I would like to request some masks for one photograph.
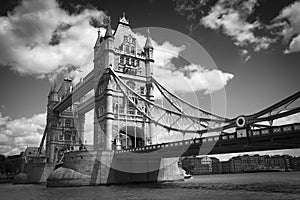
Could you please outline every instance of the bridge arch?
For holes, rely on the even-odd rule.
[[[128,148],[141,147],[145,145],[145,134],[143,129],[139,127],[133,126],[125,126],[119,129],[119,138],[122,150],[123,149]],[[117,142],[116,143],[118,136],[117,134],[114,139],[114,144],[118,143]]]

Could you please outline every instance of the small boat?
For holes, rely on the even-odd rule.
[[[188,173],[184,170],[182,168],[182,172],[184,176],[184,179],[188,179],[192,178],[192,175]]]

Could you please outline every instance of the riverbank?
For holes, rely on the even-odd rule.
[[[180,200],[184,199],[193,200],[205,199],[216,200],[222,199],[223,200],[275,200],[279,199],[284,200],[300,200],[300,172],[277,172],[275,173],[256,173],[234,174],[228,174],[208,175],[196,176],[192,179],[186,179],[185,181],[177,182],[154,184],[153,183],[145,184],[114,185],[108,186],[80,187],[48,188],[42,185],[22,185],[2,184],[0,188],[1,199],[20,199],[24,200],[41,199],[46,200],[57,199],[64,200],[71,199],[78,200],[83,199],[90,200],[122,200],[126,199],[133,200]]]

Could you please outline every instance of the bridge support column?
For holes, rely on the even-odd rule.
[[[94,132],[93,141],[94,151],[97,151],[99,148],[99,135],[98,135],[100,131],[100,129],[101,129],[99,124],[97,120],[96,112],[95,111],[94,124]]]
[[[141,183],[173,181],[178,181],[183,180],[183,175],[178,165],[178,158],[159,158],[148,157],[146,153],[144,157],[124,157],[120,155],[116,155],[114,151],[99,151],[93,152],[88,152],[84,151],[76,152],[69,152],[65,154],[65,160],[62,167],[55,170],[49,177],[47,181],[47,186],[75,186],[98,185],[122,184],[131,183]],[[81,161],[74,159],[76,157],[82,157]]]
[[[79,114],[77,120],[75,121],[77,124],[77,129],[80,143],[84,143],[84,132],[85,118],[85,114]]]

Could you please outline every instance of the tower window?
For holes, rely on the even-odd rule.
[[[145,91],[145,88],[144,87],[140,87],[140,94],[143,95]]]
[[[121,105],[119,107],[119,113],[124,113],[124,107],[125,106]]]
[[[114,107],[114,112],[117,113],[119,112],[119,104],[116,103]]]
[[[72,120],[68,119],[66,119],[65,123],[65,127],[71,127],[72,125]]]
[[[120,57],[120,64],[124,64],[125,60],[125,56],[123,55],[121,56]]]
[[[137,58],[135,61],[135,66],[137,66],[138,67],[140,62]]]
[[[134,56],[135,52],[135,47],[133,46],[131,46],[131,54],[133,54]]]
[[[130,45],[126,44],[125,49],[125,53],[129,54],[129,46]]]
[[[127,113],[127,114],[134,115],[135,113],[135,108],[132,103],[129,103],[127,110],[128,108]]]
[[[135,59],[133,58],[131,58],[131,64],[133,67],[135,63]]]
[[[68,131],[66,131],[65,134],[65,140],[70,141],[71,139],[71,133]]]
[[[59,134],[59,140],[63,140],[63,135],[61,131]]]

